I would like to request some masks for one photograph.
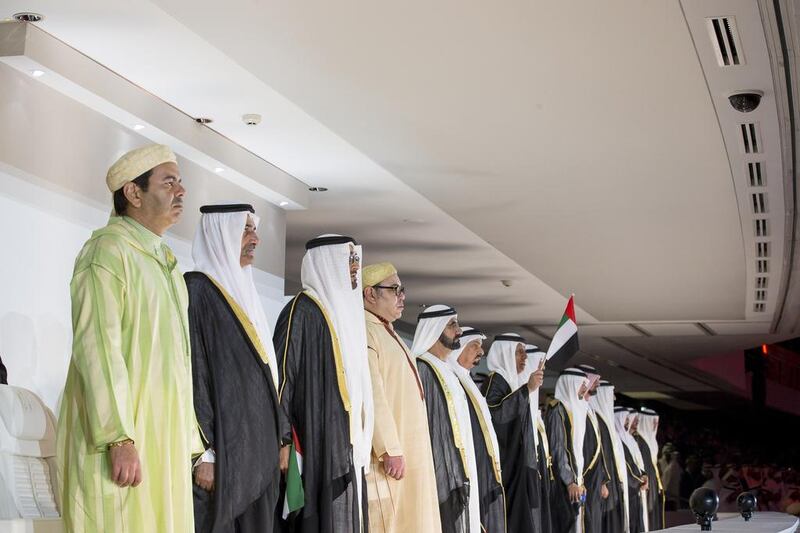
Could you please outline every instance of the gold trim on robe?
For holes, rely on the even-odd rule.
[[[460,428],[455,411],[455,407],[453,401],[449,388],[446,384],[443,377],[435,364],[425,360],[424,355],[417,357],[425,362],[433,371],[437,378],[444,394],[448,408],[448,412],[451,424],[455,446],[458,448],[465,474],[469,480],[469,471],[464,444],[461,438]]]
[[[300,295],[304,294],[313,302],[317,305],[326,321],[331,337],[337,376],[337,384],[344,407],[350,419],[351,427],[350,436],[352,445],[353,432],[352,429],[352,421],[351,404],[349,398],[341,352],[337,335],[331,320],[323,306],[318,300],[308,293],[304,291],[295,297],[290,310],[290,313],[283,359],[283,379],[281,379],[281,387],[279,397],[280,402],[286,381],[286,371],[285,367],[286,363],[286,355],[288,352],[288,347],[291,337],[292,319],[295,306]]]
[[[497,481],[502,487],[502,480],[500,460],[498,450],[494,450],[493,442],[487,426],[487,422],[484,420],[483,413],[478,402],[473,396],[471,392],[467,387],[463,387],[468,398],[469,398],[478,419],[487,449],[492,460],[493,470]]]
[[[248,337],[262,360],[265,364],[269,365],[267,354],[256,331],[254,326],[244,310],[238,304],[228,292],[217,281],[207,274],[203,273],[215,286],[221,293],[228,304],[231,308],[234,314],[243,327]]]

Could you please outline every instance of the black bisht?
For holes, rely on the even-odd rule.
[[[624,531],[625,510],[624,509],[623,486],[616,467],[615,452],[610,431],[608,426],[603,418],[598,415],[598,421],[602,445],[602,456],[604,460],[604,467],[610,479],[607,485],[609,493],[609,497],[603,501],[603,515],[602,519],[604,532],[620,531]]]
[[[642,533],[645,531],[644,522],[644,518],[641,495],[641,488],[644,482],[645,472],[639,469],[635,462],[632,454],[625,443],[623,443],[628,480],[629,510],[629,533]]]
[[[533,514],[538,515],[538,519],[541,525],[541,533],[550,533],[553,531],[552,526],[550,497],[551,486],[555,481],[552,470],[551,463],[551,457],[547,454],[548,450],[544,446],[543,438],[546,438],[546,432],[543,433],[544,429],[542,420],[542,430],[537,429],[539,432],[539,444],[537,450],[539,470],[539,478],[541,483],[540,492],[540,505],[538,510]]]
[[[301,293],[286,305],[279,316],[274,335],[274,342],[280,370],[280,403],[291,425],[282,431],[282,442],[287,445],[291,440],[291,426],[296,431],[303,454],[303,468],[302,477],[305,496],[305,506],[290,517],[281,529],[287,532],[322,533],[360,533],[359,504],[364,518],[364,531],[368,528],[366,486],[362,472],[355,473],[350,435],[349,416],[345,408],[339,387],[331,333],[323,311],[307,294]],[[357,501],[356,474],[362,477],[362,501]]]
[[[648,488],[647,495],[648,507],[649,529],[653,530],[665,528],[665,495],[661,485],[656,463],[653,462],[649,445],[639,434],[635,434],[634,437],[640,449],[644,465],[644,470],[648,477]]]
[[[492,372],[484,383],[483,390],[492,418],[500,449],[503,484],[506,493],[507,523],[509,531],[539,531],[538,514],[534,512],[540,505],[541,488],[536,457],[536,450],[529,401],[529,391],[527,386],[523,386],[514,391],[499,373]]]
[[[490,533],[505,533],[508,529],[506,523],[506,505],[503,487],[496,477],[492,458],[489,452],[478,414],[472,402],[468,400],[476,460],[480,506],[480,521],[483,532]],[[487,424],[492,424],[491,420],[485,420]]]
[[[583,475],[584,485],[586,489],[586,499],[584,510],[583,533],[601,533],[604,503],[601,494],[601,487],[609,482],[609,478],[602,454],[601,442],[598,438],[599,433],[595,424],[596,417],[587,414],[586,429],[584,440],[583,453],[585,465]]]
[[[215,490],[210,493],[193,484],[196,532],[229,531],[236,519],[257,502],[271,509],[275,507],[280,477],[278,457],[280,425],[278,401],[269,367],[264,363],[241,322],[219,288],[202,272],[190,272],[185,275],[189,297],[189,317],[195,411],[205,445],[215,450]],[[263,527],[272,527],[272,516],[265,516]]]
[[[466,533],[469,529],[469,491],[474,489],[470,486],[460,452],[456,446],[447,400],[436,372],[430,364],[422,359],[417,359],[419,377],[424,390],[436,480],[441,523],[443,533]]]
[[[555,478],[550,487],[550,514],[553,533],[569,533],[575,531],[579,509],[570,502],[567,487],[573,483],[577,483],[578,478],[575,471],[575,458],[571,435],[572,427],[568,413],[562,403],[554,399],[550,404],[545,417],[545,421],[552,461],[552,469]]]

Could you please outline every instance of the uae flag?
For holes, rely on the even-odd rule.
[[[292,512],[296,511],[304,506],[304,491],[302,479],[302,450],[296,433],[294,427],[292,427],[292,441],[289,452],[289,461],[288,470],[286,476],[286,489],[283,508],[282,517],[285,520]]]
[[[578,352],[579,348],[577,329],[574,307],[574,295],[572,295],[568,301],[566,309],[546,354],[546,360],[555,364],[559,367],[564,367],[568,361]]]

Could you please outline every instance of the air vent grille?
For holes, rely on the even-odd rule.
[[[765,301],[766,299],[766,290],[756,290],[755,293],[755,300],[758,301]]]
[[[765,310],[765,304],[761,302],[756,302],[758,303],[755,303],[753,308],[754,312],[764,312]]]
[[[769,242],[756,242],[756,249],[757,257],[761,258],[765,258],[769,257]]]
[[[768,284],[768,278],[764,276],[758,276],[756,279],[756,288],[759,289],[766,289]]]
[[[760,259],[762,260],[757,260],[756,265],[756,269],[758,274],[764,274],[769,272],[768,265],[769,261],[765,259]]]
[[[767,219],[755,219],[755,237],[768,237],[768,226]]]
[[[766,193],[753,193],[752,195],[753,209],[755,214],[763,214],[767,212],[766,199]]]
[[[760,137],[757,125],[753,123],[740,124],[742,142],[744,151],[747,154],[751,154],[760,153],[761,148]]]
[[[708,28],[719,66],[723,67],[736,66],[744,63],[740,41],[734,17],[716,17],[707,19]]]
[[[761,187],[765,185],[765,180],[763,175],[762,166],[762,162],[749,162],[748,165],[748,173],[751,187]]]

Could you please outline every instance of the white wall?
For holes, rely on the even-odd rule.
[[[27,175],[24,180],[11,174],[11,169],[0,164],[0,354],[8,370],[10,384],[27,388],[37,393],[54,412],[65,381],[72,342],[69,287],[74,260],[78,252],[93,230],[105,224],[108,218],[108,210],[69,194],[54,191],[35,178]],[[287,298],[283,296],[283,279],[257,269],[254,276],[268,316],[273,325]],[[166,239],[178,258],[182,271],[192,268],[190,241],[169,234]],[[266,253],[267,242],[262,242],[260,253]]]

